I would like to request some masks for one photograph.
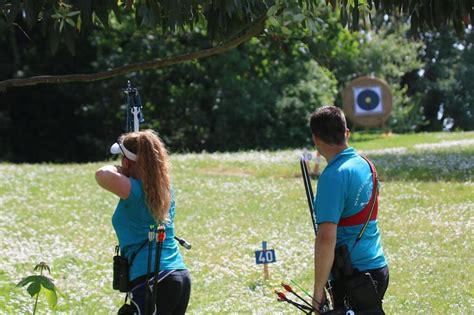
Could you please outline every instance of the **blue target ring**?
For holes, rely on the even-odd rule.
[[[367,111],[371,111],[375,109],[379,104],[380,102],[380,98],[378,94],[372,90],[368,89],[367,89],[360,92],[357,97],[357,105],[362,109]]]

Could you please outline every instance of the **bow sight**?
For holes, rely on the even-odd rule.
[[[130,81],[127,82],[127,88],[123,90],[127,97],[126,111],[125,115],[126,117],[125,128],[125,132],[129,132],[134,131],[134,132],[139,131],[139,124],[144,122],[142,111],[142,106],[140,96],[137,88],[132,87],[132,85]]]

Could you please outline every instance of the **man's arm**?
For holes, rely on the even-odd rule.
[[[315,241],[314,258],[314,268],[315,272],[314,285],[313,306],[318,310],[325,297],[324,292],[324,288],[328,280],[333,263],[337,234],[337,224],[329,222],[326,222],[319,224],[319,230]]]

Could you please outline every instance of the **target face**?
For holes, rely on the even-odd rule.
[[[343,103],[343,108],[344,112],[348,118],[355,126],[374,127],[384,125],[392,110],[392,95],[389,86],[384,80],[371,76],[361,76],[350,81],[342,91]]]
[[[355,115],[361,115],[381,113],[383,112],[382,102],[381,95],[381,88],[376,86],[371,87],[361,87],[353,88],[354,98],[354,111]]]

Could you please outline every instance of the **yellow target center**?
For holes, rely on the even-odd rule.
[[[365,99],[365,103],[368,104],[370,104],[371,100],[371,98],[370,97],[366,97]]]

